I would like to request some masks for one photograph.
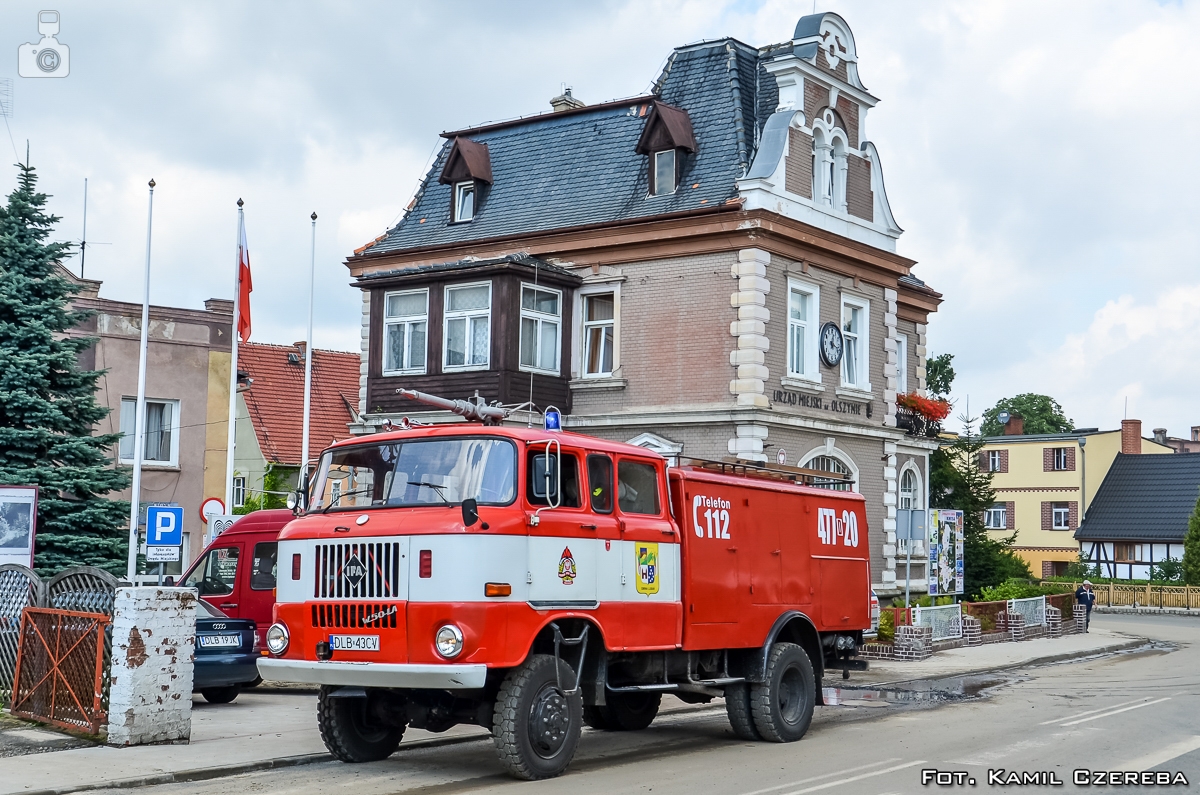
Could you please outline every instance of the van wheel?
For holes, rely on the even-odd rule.
[[[606,705],[584,707],[584,721],[593,728],[610,731],[638,731],[647,728],[653,721],[661,705],[661,692],[630,692],[628,693],[611,693],[606,695]]]
[[[237,685],[223,687],[205,688],[200,691],[208,703],[217,704],[225,704],[234,701],[239,694],[241,688]]]
[[[533,654],[520,666],[510,671],[501,683],[496,699],[493,723],[493,739],[500,762],[512,776],[526,780],[546,779],[562,774],[570,763],[578,745],[583,719],[582,699],[580,694],[567,696],[557,687],[556,658],[550,655]],[[576,674],[566,662],[558,661],[563,683],[574,683]]]
[[[750,687],[744,683],[728,684],[724,690],[724,695],[728,717],[735,735],[740,739],[748,741],[758,741],[762,739],[755,727],[750,704]]]
[[[405,727],[379,725],[371,721],[368,711],[368,698],[330,697],[331,693],[339,688],[335,686],[321,686],[317,708],[318,725],[323,742],[334,757],[344,762],[367,762],[385,759],[397,750],[403,736]]]
[[[750,704],[755,726],[763,739],[774,742],[793,742],[802,738],[811,723],[815,697],[815,679],[812,664],[802,647],[791,643],[776,643],[769,654],[763,683],[752,685],[750,689]]]

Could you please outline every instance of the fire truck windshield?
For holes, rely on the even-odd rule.
[[[507,505],[516,498],[516,446],[509,440],[466,436],[341,447],[326,451],[321,458],[310,496],[309,511],[361,510],[368,507],[405,507],[454,505],[472,497],[481,505]]]

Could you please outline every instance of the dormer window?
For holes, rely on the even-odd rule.
[[[454,184],[454,205],[453,222],[459,222],[471,221],[474,216],[475,208],[476,187],[474,181],[465,181]]]
[[[651,193],[656,196],[672,194],[676,189],[676,153],[674,149],[656,152],[653,156],[653,175]]]

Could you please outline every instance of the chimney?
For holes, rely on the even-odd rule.
[[[1141,454],[1141,421],[1134,419],[1127,419],[1121,421],[1121,452],[1125,454]]]
[[[297,353],[289,353],[289,362],[294,363],[299,363],[304,361],[306,353],[306,341],[298,341],[293,344],[293,347],[297,349]]]
[[[1153,431],[1153,438],[1158,444],[1167,445],[1167,428],[1155,428]]]
[[[1024,431],[1023,422],[1023,417],[1018,414],[1011,414],[1009,419],[1004,428],[1004,435],[1023,435]]]
[[[564,87],[564,93],[551,99],[550,102],[554,112],[559,112],[584,107],[585,103],[572,96],[572,89],[569,87]]]
[[[1200,441],[1200,426],[1191,426],[1191,441]]]
[[[233,301],[228,299],[211,298],[204,301],[205,310],[210,312],[228,314],[232,314],[233,310]]]

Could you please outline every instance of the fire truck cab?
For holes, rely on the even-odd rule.
[[[438,732],[464,722],[491,729],[502,766],[518,778],[539,779],[563,773],[574,754],[583,724],[606,730],[639,730],[653,722],[663,692],[697,704],[723,696],[734,732],[744,740],[798,741],[808,728],[826,667],[863,667],[853,656],[869,623],[870,576],[864,501],[860,494],[801,486],[799,476],[720,463],[672,467],[650,450],[571,433],[510,426],[458,423],[405,428],[336,444],[322,453],[303,511],[280,534],[274,623],[266,635],[271,656],[258,662],[263,679],[320,684],[318,723],[332,754],[347,762],[375,761],[394,753],[407,726]]]

